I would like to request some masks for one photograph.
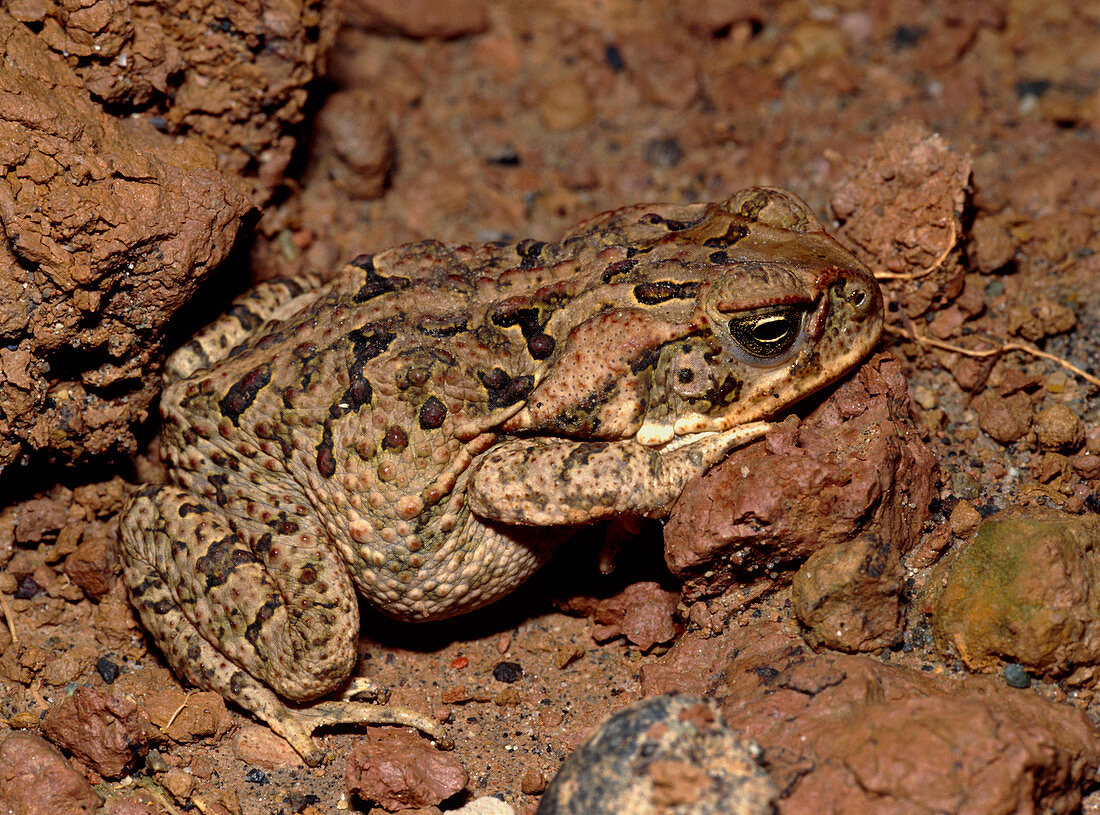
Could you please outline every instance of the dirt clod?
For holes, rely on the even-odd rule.
[[[92,813],[101,803],[100,798],[80,773],[75,770],[59,751],[40,736],[24,732],[11,732],[0,743],[0,805],[5,811],[27,815],[47,815]]]
[[[693,601],[729,590],[752,599],[751,575],[798,561],[828,544],[844,544],[872,526],[901,555],[917,542],[938,473],[935,459],[909,420],[908,390],[895,359],[879,355],[860,368],[801,423],[791,417],[771,430],[765,440],[735,451],[728,459],[689,487],[674,509],[665,531],[666,559],[672,572],[686,579],[684,597]],[[771,578],[760,578],[755,582],[775,588]]]
[[[656,644],[670,641],[677,634],[674,618],[679,599],[679,594],[661,588],[657,583],[648,581],[631,584],[615,596],[602,600],[593,598],[573,597],[562,607],[566,610],[591,617],[594,621],[593,636],[599,643],[621,635],[644,651]]]
[[[994,439],[1005,444],[1017,441],[1028,432],[1032,419],[1032,403],[1027,394],[1018,391],[1006,397],[986,389],[973,400],[972,405],[977,414],[978,422],[982,430]]]
[[[370,740],[358,743],[349,758],[346,771],[346,785],[349,792],[377,804],[390,811],[414,807],[433,806],[463,789],[469,780],[466,771],[456,759],[431,747],[421,736],[405,731],[376,729],[371,730]]]
[[[119,778],[134,762],[146,753],[152,731],[144,715],[133,701],[106,695],[90,688],[81,686],[60,704],[48,711],[42,722],[43,733],[54,743],[63,747],[101,775],[108,778]]]
[[[810,643],[850,652],[871,651],[895,644],[901,636],[902,611],[899,597],[904,577],[897,549],[871,533],[849,542],[831,544],[813,553],[794,576],[792,584],[792,602],[798,619],[808,630],[807,635]]]
[[[1035,417],[1035,432],[1040,445],[1048,450],[1072,451],[1080,447],[1084,439],[1084,426],[1080,418],[1067,406],[1059,403],[1046,408]]]
[[[642,681],[646,693],[717,691],[724,720],[761,744],[765,765],[781,794],[779,809],[785,815],[798,815],[834,811],[885,815],[906,809],[955,813],[1009,813],[1036,809],[1069,814],[1081,803],[1081,783],[1100,763],[1100,735],[1081,711],[1009,689],[991,680],[972,678],[958,681],[885,664],[867,657],[830,653],[816,655],[777,624],[734,630],[710,640],[687,634],[661,661],[643,670]]]

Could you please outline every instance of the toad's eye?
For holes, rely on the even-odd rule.
[[[796,307],[784,306],[774,306],[743,314],[731,319],[728,324],[731,335],[737,344],[750,356],[762,360],[773,361],[787,353],[792,347],[800,336],[804,310]]]

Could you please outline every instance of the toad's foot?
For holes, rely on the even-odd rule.
[[[441,749],[449,749],[453,746],[439,722],[429,716],[407,708],[349,701],[327,701],[299,708],[294,708],[278,703],[265,709],[261,715],[274,732],[286,739],[309,766],[317,766],[321,761],[324,754],[313,737],[314,730],[326,726],[357,724],[368,724],[408,726],[420,731],[434,740]]]

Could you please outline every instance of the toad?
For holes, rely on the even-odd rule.
[[[408,724],[440,737],[438,722],[411,710],[328,697],[345,686],[356,660],[360,599],[401,620],[440,619],[479,608],[517,589],[577,526],[605,519],[666,516],[688,482],[767,429],[766,419],[845,374],[872,349],[882,330],[882,298],[871,273],[828,235],[803,202],[782,190],[753,187],[719,204],[630,206],[586,220],[558,240],[450,247],[430,240],[356,258],[328,282],[283,280],[266,283],[236,301],[223,317],[179,349],[167,364],[161,445],[171,482],[136,491],[121,518],[122,557],[126,583],[141,620],[178,674],[194,685],[219,691],[283,735],[311,764],[322,757],[311,734],[321,724],[377,722]]]

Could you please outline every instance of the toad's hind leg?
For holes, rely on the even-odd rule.
[[[282,319],[302,308],[317,297],[322,283],[316,276],[305,275],[297,278],[278,278],[263,282],[235,299],[227,310],[213,322],[201,330],[170,356],[166,363],[164,376],[167,383],[180,381],[198,370],[207,368],[227,356],[237,346],[257,333],[265,322]]]
[[[192,684],[217,691],[257,716],[290,742],[308,763],[316,764],[322,757],[310,734],[321,725],[359,723],[407,724],[440,739],[439,723],[412,710],[345,701],[298,705],[331,693],[345,682],[355,663],[359,624],[357,599],[344,568],[320,538],[300,526],[293,535],[268,532],[252,546],[246,545],[220,508],[174,486],[146,487],[134,495],[121,521],[122,557],[126,582],[137,613],[177,673]]]

